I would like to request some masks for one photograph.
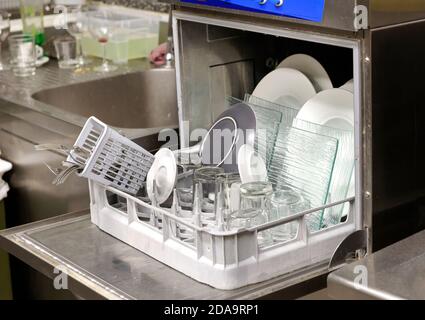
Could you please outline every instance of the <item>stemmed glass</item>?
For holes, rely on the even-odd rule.
[[[5,42],[8,37],[10,33],[10,13],[9,13],[5,11],[0,11],[0,70],[7,70],[8,68],[7,66],[2,63],[1,55],[1,51],[2,43]]]
[[[102,64],[94,68],[95,71],[102,72],[110,72],[116,70],[117,66],[110,64],[106,58],[106,46],[113,34],[113,28],[112,23],[110,24],[105,23],[110,15],[108,12],[101,10],[96,10],[88,13],[89,21],[89,31],[98,41],[102,48]]]
[[[88,58],[83,55],[81,41],[82,37],[87,33],[89,29],[88,25],[88,21],[84,15],[89,9],[89,7],[82,5],[84,6],[79,6],[72,8],[72,12],[75,13],[75,18],[72,20],[67,22],[67,29],[68,33],[74,37],[76,42],[76,59],[79,66],[85,66],[91,63],[91,59]]]

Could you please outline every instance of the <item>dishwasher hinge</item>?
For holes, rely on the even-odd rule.
[[[367,229],[363,229],[354,232],[347,236],[338,246],[334,252],[331,259],[328,267],[329,271],[332,271],[339,268],[344,265],[364,257],[367,251],[368,233]]]

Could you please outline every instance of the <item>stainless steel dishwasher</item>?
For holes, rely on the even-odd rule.
[[[424,169],[425,117],[422,104],[425,94],[420,88],[421,70],[425,70],[425,45],[419,39],[425,30],[425,8],[421,2],[397,3],[385,1],[329,0],[323,2],[323,12],[315,6],[314,1],[303,1],[298,11],[296,1],[237,1],[174,0],[173,24],[177,77],[180,128],[189,120],[191,128],[208,127],[220,112],[226,95],[242,98],[245,92],[251,92],[258,82],[282,60],[294,53],[306,53],[318,59],[328,71],[335,87],[341,86],[350,79],[354,80],[355,148],[356,162],[355,215],[358,219],[356,230],[341,243],[330,263],[329,268],[337,268],[351,252],[359,253],[358,249],[365,249],[364,255],[424,228],[423,203],[425,194]],[[188,139],[181,135],[181,145],[189,145]],[[313,18],[318,11],[324,15],[318,19]]]

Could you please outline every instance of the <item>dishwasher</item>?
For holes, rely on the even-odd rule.
[[[407,143],[419,143],[424,130],[415,124],[422,118],[415,102],[398,109],[397,128],[388,112],[400,97],[389,100],[392,77],[400,77],[407,66],[391,65],[394,75],[388,80],[380,76],[387,71],[386,62],[390,63],[399,54],[398,61],[416,60],[412,55],[421,54],[421,45],[414,44],[418,50],[409,49],[409,57],[397,49],[407,45],[391,43],[387,59],[382,51],[386,44],[388,32],[396,35],[391,41],[412,39],[413,27],[420,29],[423,25],[420,21],[369,29],[369,19],[376,18],[377,2],[371,1],[369,7],[352,1],[344,1],[344,7],[331,1],[201,1],[176,1],[172,19],[176,63],[178,104],[179,110],[180,144],[183,148],[191,148],[189,137],[197,128],[208,129],[227,107],[222,101],[231,100],[241,101],[247,93],[257,92],[259,82],[285,58],[297,53],[308,54],[318,60],[328,71],[334,87],[340,87],[351,80],[353,96],[354,142],[352,146],[354,169],[353,197],[322,202],[286,221],[272,221],[240,232],[207,230],[203,226],[177,218],[178,205],[169,211],[148,204],[97,184],[91,182],[92,221],[105,231],[192,278],[222,290],[232,290],[303,270],[325,273],[339,267],[348,261],[361,257],[371,252],[373,244],[373,212],[401,209],[405,205],[421,205],[421,181],[413,182],[423,171],[420,167],[421,148],[419,144],[407,148]],[[343,204],[350,207],[346,218],[332,225],[312,230],[307,216],[317,211],[331,210]],[[298,223],[296,237],[287,242],[262,246],[264,233],[289,222]],[[108,191],[126,199],[125,214],[120,216],[111,209],[105,198]],[[153,228],[137,221],[139,217],[150,210],[162,217],[162,224]],[[194,235],[191,245],[174,230],[180,227]],[[389,158],[386,148],[397,150],[402,146],[404,151]],[[388,171],[394,165],[399,167],[404,163],[408,166]],[[194,209],[186,216],[197,215]],[[412,85],[409,80],[400,85]],[[294,156],[288,150],[286,157]],[[311,186],[315,179],[312,172]],[[329,17],[341,17],[335,21]]]
[[[425,190],[423,161],[425,130],[421,124],[425,119],[422,103],[425,94],[420,88],[420,69],[425,71],[425,61],[421,58],[425,52],[424,42],[415,40],[425,31],[425,7],[418,1],[405,2],[372,0],[368,1],[349,0],[339,1],[246,1],[230,0],[226,1],[174,0],[173,28],[178,90],[179,120],[181,129],[189,120],[192,128],[208,128],[218,113],[226,96],[242,98],[245,93],[253,90],[261,79],[286,57],[296,53],[307,53],[319,60],[327,70],[336,88],[353,78],[354,87],[355,193],[351,217],[340,234],[331,234],[336,230],[328,230],[327,244],[306,239],[311,264],[299,264],[299,269],[316,267],[325,273],[345,263],[345,259],[366,255],[390,239],[398,227],[406,234],[423,227],[421,220]],[[414,220],[403,215],[407,207],[420,217]],[[186,136],[181,135],[181,146],[190,146]],[[329,246],[329,252],[320,250]],[[375,225],[378,232],[374,236]]]
[[[173,228],[163,226],[160,232],[137,222],[141,208],[162,213],[163,223],[186,224],[168,212],[145,203],[120,191],[90,181],[91,207],[91,221],[108,233],[173,268],[203,283],[227,292],[208,296],[231,298],[242,297],[258,298],[302,284],[339,268],[348,262],[366,256],[378,248],[424,228],[425,172],[425,129],[423,125],[425,114],[422,104],[425,99],[425,92],[421,87],[421,80],[425,65],[425,43],[420,40],[425,30],[425,9],[422,2],[413,0],[408,2],[369,0],[285,0],[242,1],[238,0],[171,0],[172,12],[173,41],[177,82],[177,93],[181,148],[192,147],[184,129],[209,128],[217,115],[224,111],[224,101],[230,97],[240,101],[257,86],[261,79],[286,58],[294,54],[308,54],[316,59],[326,68],[334,87],[340,87],[352,79],[354,123],[354,196],[332,203],[314,208],[286,222],[297,220],[302,227],[294,244],[262,249],[257,246],[257,234],[275,225],[266,224],[249,230],[242,235],[210,233],[201,228],[193,228],[200,245],[184,246],[170,236]],[[350,210],[346,220],[316,233],[309,233],[302,222],[304,215],[344,203],[349,204]],[[119,203],[119,197],[125,205],[121,210],[110,210]],[[197,297],[203,297],[203,288]],[[120,211],[125,211],[124,215],[116,215]],[[414,214],[405,215],[406,210]]]

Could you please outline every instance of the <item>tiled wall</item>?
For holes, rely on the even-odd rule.
[[[143,9],[147,10],[151,10],[163,12],[168,12],[169,8],[167,4],[161,3],[156,0],[103,0],[103,2],[110,4],[121,5],[129,7]]]

